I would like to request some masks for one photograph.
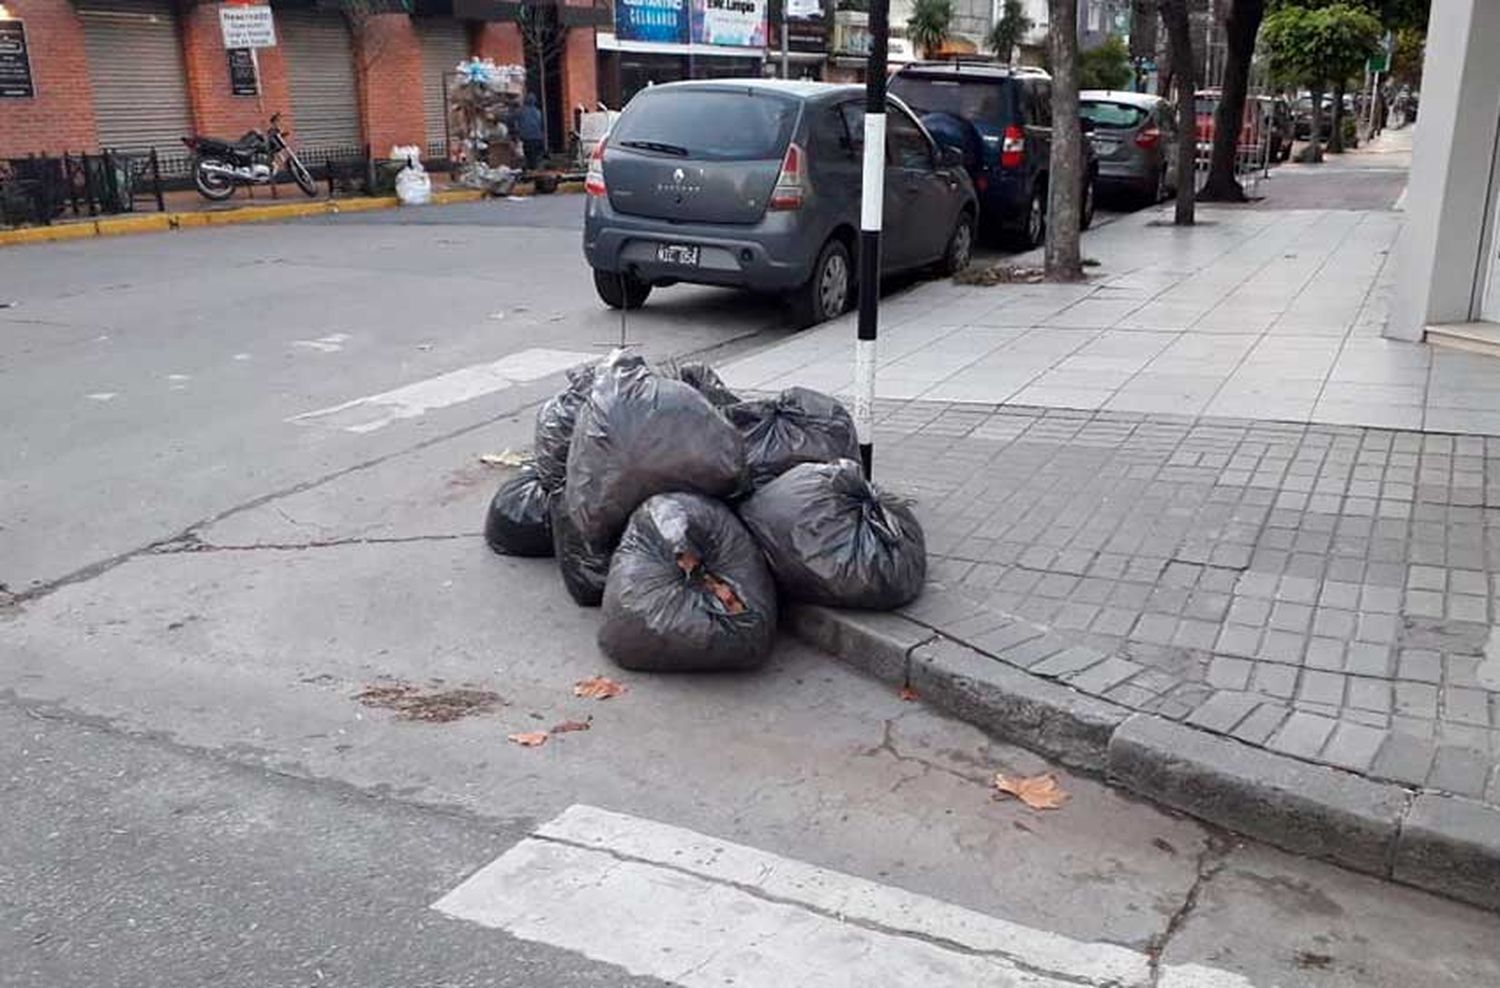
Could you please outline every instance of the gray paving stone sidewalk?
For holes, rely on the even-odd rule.
[[[1500,645],[1490,644],[1490,623],[1500,604],[1500,440],[1358,427],[910,401],[879,405],[876,478],[916,499],[933,561],[930,588],[908,616],[999,659],[1133,709],[1151,712],[1291,756],[1385,779],[1500,804]]]

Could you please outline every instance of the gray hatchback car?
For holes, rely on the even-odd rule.
[[[583,247],[600,297],[609,307],[639,308],[654,287],[681,282],[737,287],[787,296],[797,325],[809,325],[840,315],[853,303],[859,225],[864,93],[860,86],[749,79],[682,82],[653,87],[636,94],[589,160]],[[951,272],[968,265],[978,211],[972,185],[957,153],[939,147],[906,107],[893,98],[888,111],[882,271],[893,272],[937,264]]]
[[[1175,165],[1178,146],[1175,112],[1171,104],[1158,96],[1125,91],[1087,90],[1080,93],[1080,114],[1095,127],[1090,136],[1099,164],[1098,182],[1101,190],[1123,192],[1148,203],[1160,202],[1175,193]]]

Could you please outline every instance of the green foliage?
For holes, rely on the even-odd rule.
[[[1268,15],[1262,25],[1261,42],[1268,55],[1271,71],[1279,79],[1288,83],[1318,89],[1346,80],[1360,73],[1367,59],[1378,49],[1383,33],[1380,21],[1366,9],[1346,3],[1333,4],[1310,9],[1297,6],[1283,6]]]
[[[954,13],[952,0],[915,0],[907,25],[907,35],[914,45],[925,54],[936,52],[947,41]]]
[[[1033,22],[1025,13],[1021,0],[1005,0],[1001,17],[993,26],[986,40],[987,46],[1003,62],[1009,62],[1016,47],[1025,35],[1033,26]]]
[[[1425,32],[1416,28],[1403,28],[1395,33],[1391,70],[1392,77],[1402,83],[1416,89],[1420,88],[1421,77],[1425,52]]]
[[[1079,86],[1080,90],[1095,89],[1126,89],[1134,78],[1128,49],[1124,41],[1116,36],[1110,36],[1101,45],[1079,54]]]

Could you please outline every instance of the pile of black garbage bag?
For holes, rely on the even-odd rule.
[[[565,587],[579,606],[603,606],[599,643],[622,668],[652,671],[699,671],[755,668],[767,659],[774,640],[780,599],[865,609],[892,609],[914,600],[926,580],[924,533],[909,507],[863,478],[854,421],[838,400],[815,391],[792,387],[774,398],[740,401],[706,363],[652,367],[639,357],[617,353],[598,365],[571,370],[568,386],[538,409],[533,459],[499,487],[488,509],[484,536],[493,551],[513,556],[556,556]]]

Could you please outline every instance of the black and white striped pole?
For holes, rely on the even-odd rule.
[[[869,0],[870,45],[867,66],[862,187],[861,229],[858,262],[858,316],[855,358],[855,419],[863,469],[867,479],[872,475],[876,356],[880,283],[881,232],[884,195],[886,113],[886,82],[889,24],[889,0]]]

